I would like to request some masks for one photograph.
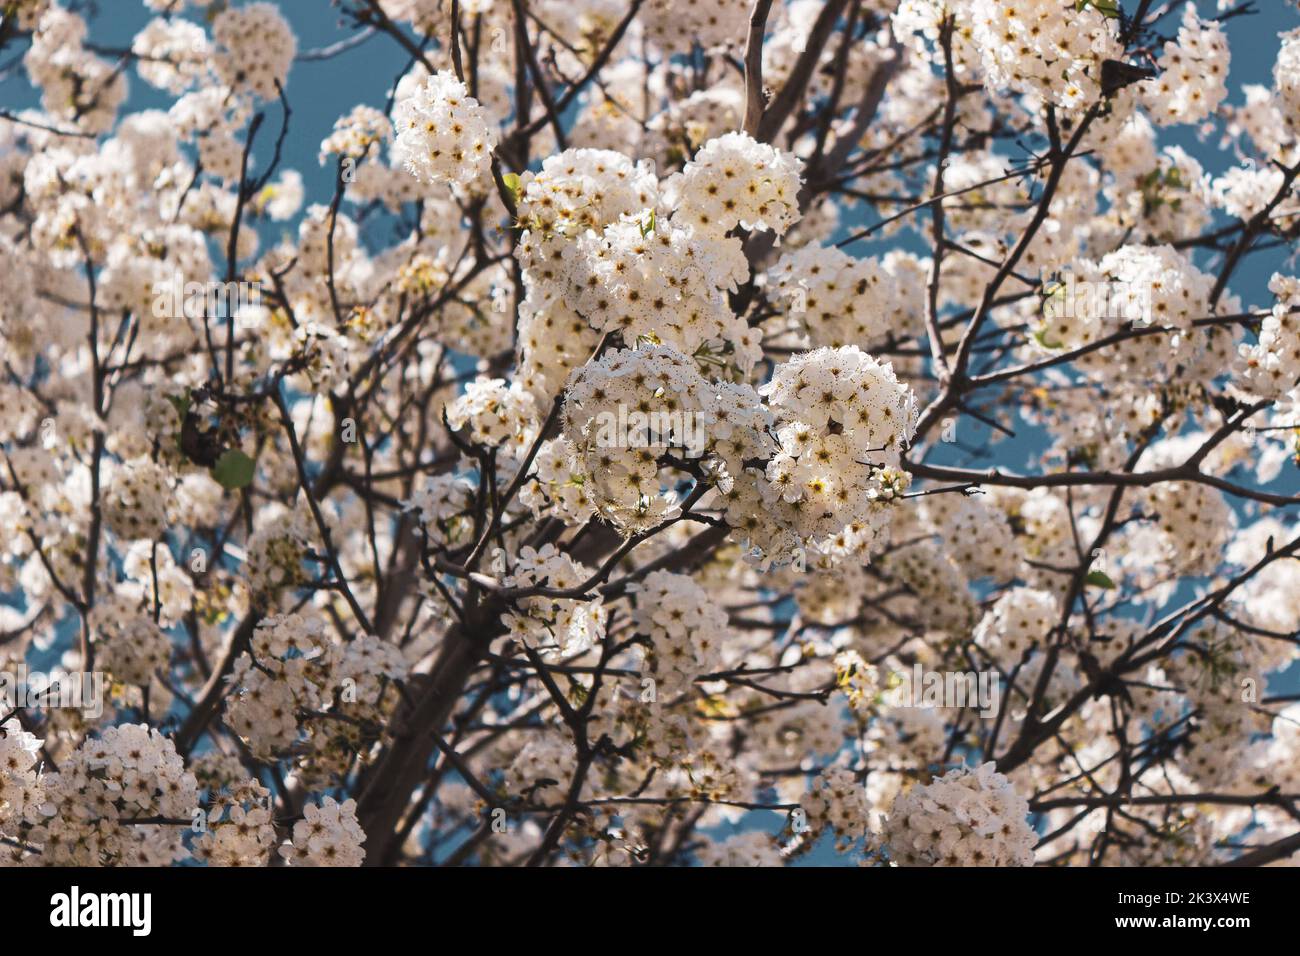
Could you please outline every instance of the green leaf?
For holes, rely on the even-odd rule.
[[[1116,586],[1112,579],[1102,571],[1092,571],[1087,575],[1086,580],[1087,584],[1097,587],[1107,589],[1114,589]]]
[[[1105,17],[1115,19],[1120,17],[1121,13],[1120,0],[1077,0],[1075,7],[1077,12],[1081,12],[1090,7],[1094,8]]]
[[[502,176],[502,180],[504,184],[512,193],[517,201],[522,193],[522,187],[520,177],[514,173],[507,173]]]
[[[250,484],[254,473],[254,460],[238,449],[230,449],[224,453],[211,470],[212,477],[226,489],[233,490],[244,488]]]
[[[167,396],[167,399],[176,410],[179,420],[183,422],[190,408],[191,402],[189,395],[187,394],[183,396]]]
[[[1040,345],[1048,349],[1058,349],[1064,347],[1064,342],[1049,342],[1047,339],[1048,329],[1040,329],[1033,333],[1034,340]]]

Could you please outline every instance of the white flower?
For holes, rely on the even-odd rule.
[[[292,865],[303,866],[358,867],[364,862],[365,854],[363,846],[365,835],[357,821],[355,800],[347,799],[341,804],[326,795],[319,805],[308,804],[304,809],[304,819],[294,824],[291,844],[280,847],[280,855]]]
[[[634,586],[637,604],[632,617],[638,632],[646,636],[650,643],[644,654],[643,671],[656,681],[657,694],[676,694],[685,690],[700,675],[719,669],[722,648],[731,636],[726,612],[711,601],[706,591],[689,576],[656,570]]]
[[[1051,631],[1061,621],[1057,600],[1047,592],[1024,587],[1017,587],[1008,590],[997,600],[976,627],[973,637],[976,644],[1004,670],[1009,671],[1019,663],[1027,651],[1046,643]]]
[[[1274,70],[1274,78],[1279,105],[1284,120],[1294,133],[1300,134],[1300,29],[1296,29],[1280,35],[1282,42]]]
[[[927,785],[917,786],[896,799],[882,831],[882,840],[888,848],[891,862],[900,866],[1032,866],[1036,836],[1027,821],[1029,810],[1027,801],[1017,793],[1005,776],[996,772],[994,763],[986,763],[977,769],[961,768],[948,772]]]
[[[274,3],[257,2],[241,7],[229,7],[220,12],[213,21],[212,31],[217,48],[213,58],[213,67],[222,82],[237,91],[251,93],[258,98],[268,100],[278,98],[277,84],[283,86],[297,50],[296,39],[290,26]]]
[[[706,142],[681,172],[664,183],[675,209],[673,222],[692,226],[700,232],[721,235],[738,225],[750,231],[773,231],[780,237],[801,217],[798,202],[803,164],[797,157],[754,139],[745,133],[732,132]]]
[[[491,153],[497,142],[496,129],[482,106],[450,72],[441,71],[428,77],[405,97],[396,103],[393,113],[393,124],[397,134],[393,147],[394,161],[403,165],[414,177],[427,184],[445,183],[469,186],[485,173],[490,164]]]
[[[1183,19],[1176,42],[1166,42],[1156,65],[1160,75],[1139,85],[1138,92],[1144,106],[1150,111],[1153,121],[1160,125],[1199,122],[1212,114],[1227,95],[1226,81],[1230,58],[1227,38],[1220,24],[1199,19],[1194,3],[1184,7]]]
[[[1105,60],[1123,60],[1123,51],[1118,40],[1118,19],[1108,18],[1095,3],[1081,7],[1072,0],[1023,0],[1012,5],[1001,0],[969,0],[974,42],[979,47],[990,87],[1032,94],[1067,110],[1082,110],[1100,98],[1101,63]]]

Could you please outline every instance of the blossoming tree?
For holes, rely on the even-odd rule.
[[[0,2],[0,52],[39,94],[40,108],[0,110],[0,671],[105,676],[101,707],[69,708],[15,680],[0,705],[0,857],[21,864],[779,864],[808,857],[906,866],[1269,863],[1300,851],[1300,713],[1275,678],[1296,659],[1300,616],[1300,281],[1284,260],[1300,231],[1300,31],[1254,33],[1275,60],[1272,85],[1229,86],[1229,30],[1249,22],[1252,3],[1197,0],[339,0],[339,41],[306,51],[274,3],[145,0],[149,20],[124,49],[97,43],[93,12],[70,0]],[[346,105],[331,131],[302,131],[285,86],[296,61],[341,70],[360,44],[385,45],[401,71],[386,101]],[[898,692],[913,670],[948,678],[990,674],[996,703],[980,711],[945,693],[926,704]],[[320,134],[333,192],[309,198],[284,146]],[[128,79],[169,95],[169,108],[129,111]],[[1217,175],[1202,164],[1223,149],[1237,164]]]

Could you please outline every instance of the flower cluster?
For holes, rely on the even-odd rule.
[[[1244,343],[1239,346],[1238,370],[1243,386],[1251,392],[1262,397],[1275,398],[1293,390],[1300,382],[1300,280],[1279,274],[1274,274],[1268,287],[1276,299],[1270,314],[1263,320],[1257,340],[1253,345]]]
[[[960,768],[947,773],[928,784],[917,786],[896,799],[883,827],[882,840],[889,849],[891,863],[902,866],[1032,866],[1036,836],[1027,821],[1029,810],[1027,801],[1017,793],[1005,776],[996,772],[994,763],[987,763],[976,769]]]
[[[651,0],[646,6],[643,20],[648,37],[659,47],[669,53],[686,53],[696,44],[706,49],[741,42],[745,34],[749,11],[745,0]]]
[[[1281,34],[1281,46],[1274,69],[1274,78],[1279,106],[1283,120],[1295,134],[1300,135],[1300,28]]]
[[[585,491],[603,515],[628,532],[654,526],[671,513],[676,501],[671,488],[662,487],[660,458],[674,449],[700,456],[706,453],[731,477],[742,474],[747,460],[761,455],[770,444],[766,431],[769,419],[751,387],[706,381],[689,358],[666,346],[649,346],[637,349],[612,351],[581,369],[567,388],[564,412],[564,435],[574,448]]]
[[[930,496],[923,501],[921,510],[925,521],[942,540],[945,550],[971,579],[986,577],[996,582],[1005,582],[1016,576],[1020,568],[1021,553],[1005,513],[987,503],[978,495],[962,495],[944,494]]]
[[[533,396],[518,383],[508,383],[502,379],[479,378],[467,384],[465,392],[446,408],[447,420],[453,429],[461,430],[469,425],[469,437],[474,443],[500,448],[503,455],[521,458],[531,444],[538,425],[538,416]]]
[[[1101,96],[1102,61],[1123,59],[1117,31],[1118,20],[1107,16],[1098,3],[1081,5],[1069,0],[1026,0],[1011,5],[998,0],[971,0],[970,9],[974,42],[978,45],[991,87],[1030,94],[1064,109],[1075,110],[1087,107]]]
[[[727,294],[748,278],[748,268],[739,239],[697,235],[689,229],[658,221],[650,214],[647,223],[625,221],[606,227],[600,235],[589,232],[572,245],[569,304],[599,331],[619,331],[627,343],[642,339],[666,344],[687,355],[697,355],[708,345],[720,352],[726,346],[736,351],[735,361],[744,371],[752,367],[760,354],[753,331],[729,309]]]
[[[779,849],[769,834],[759,831],[748,831],[730,836],[721,841],[708,843],[695,852],[702,867],[768,867],[781,865],[782,860]]]
[[[554,236],[574,238],[587,230],[598,231],[626,216],[635,216],[656,206],[658,185],[651,163],[632,161],[623,154],[608,150],[576,148],[546,158],[538,172],[525,172],[520,179],[517,218],[528,234],[538,238]]]
[[[756,141],[745,133],[731,132],[705,143],[681,172],[667,180],[664,187],[675,207],[674,222],[692,226],[704,233],[722,235],[738,225],[749,231],[772,231],[778,236],[783,235],[800,217],[798,202],[803,162],[793,155]]]
[[[546,657],[564,657],[584,651],[603,639],[607,613],[599,596],[589,601],[580,598],[558,597],[542,594],[518,598],[504,620],[512,637]],[[502,583],[505,587],[524,589],[535,587],[556,591],[576,589],[591,577],[592,572],[566,554],[560,553],[552,543],[538,549],[525,547],[520,550],[517,561]]]
[[[377,145],[387,141],[392,136],[392,125],[386,115],[373,107],[358,105],[348,114],[335,121],[333,133],[321,143],[320,152],[321,163],[329,154],[347,158],[360,159],[370,153]]]
[[[194,842],[193,852],[196,859],[211,866],[265,866],[276,845],[276,833],[271,819],[271,792],[255,780],[248,780],[232,786],[212,799],[205,813],[204,831]]]
[[[253,753],[265,759],[288,749],[299,737],[299,711],[322,709],[328,697],[325,641],[322,621],[290,614],[270,617],[259,624],[252,639],[250,649],[237,660],[228,680],[233,692],[227,703],[227,720],[232,729],[246,741]]]
[[[16,719],[10,718],[0,725],[0,834],[13,837],[23,823],[35,823],[40,819],[39,810],[42,794],[37,769],[42,741],[23,729]]]
[[[895,280],[876,258],[855,259],[833,246],[809,245],[782,257],[770,274],[772,295],[805,330],[814,347],[867,346],[878,341],[902,325],[898,313],[901,297]]]
[[[28,841],[41,847],[43,862],[49,865],[169,865],[186,855],[175,826],[124,822],[136,818],[189,819],[198,802],[196,778],[186,768],[171,739],[144,724],[123,724],[105,729],[99,738],[89,738],[68,758],[59,763],[59,771],[43,776],[43,821],[25,834]]]
[[[148,687],[156,673],[165,672],[172,650],[170,641],[157,624],[150,618],[136,613],[125,620],[105,620],[98,628],[100,644],[100,662],[114,679],[125,684]]]
[[[587,490],[587,471],[579,460],[576,448],[567,438],[562,436],[542,443],[534,460],[532,473],[535,479],[524,486],[520,494],[521,501],[538,515],[552,509],[566,520],[577,523],[587,520],[594,514],[595,506]]]
[[[94,55],[84,47],[87,29],[82,16],[51,4],[35,21],[30,47],[22,60],[32,80],[42,91],[42,104],[51,116],[74,121],[91,133],[103,133],[111,127],[118,108],[127,95],[126,77],[108,62]]]
[[[970,591],[966,577],[953,559],[929,541],[919,541],[894,549],[886,550],[881,562],[884,571],[897,579],[916,595],[915,613],[927,626],[948,634],[965,636],[979,619],[979,608]]]
[[[171,481],[166,469],[148,458],[138,458],[122,464],[110,483],[103,503],[105,524],[108,529],[123,539],[156,541],[163,536],[167,527],[168,505],[171,498]]]
[[[304,564],[313,548],[313,535],[309,518],[302,510],[296,509],[291,511],[281,506],[271,506],[264,510],[247,545],[247,573],[255,595],[272,598],[284,588],[291,587],[308,579],[308,573]]]
[[[763,481],[754,491],[764,503],[758,507],[741,495],[728,500],[729,513],[755,509],[802,542],[813,545],[823,553],[840,555],[872,551],[888,524],[889,504],[900,497],[911,478],[896,467],[915,427],[917,413],[915,397],[907,386],[899,382],[889,364],[879,362],[853,345],[804,353],[779,366],[771,380],[760,389],[775,417],[779,450],[767,461]]]
[[[916,399],[911,389],[897,378],[890,363],[882,363],[853,344],[838,348],[822,348],[796,356],[779,366],[771,380],[761,388],[779,423],[803,424],[826,439],[847,455],[896,464],[910,441],[917,419]]]
[[[359,867],[365,860],[365,851],[362,845],[366,838],[356,818],[356,800],[348,799],[341,804],[327,795],[319,805],[309,805],[304,808],[304,819],[294,824],[291,843],[280,848],[280,854],[291,866]]]
[[[248,92],[260,99],[268,100],[277,98],[277,90],[285,81],[297,50],[296,39],[291,28],[274,3],[256,2],[240,7],[229,7],[221,11],[213,21],[212,30],[216,47],[213,57],[213,67],[221,82],[239,92]]]
[[[132,43],[132,52],[140,58],[138,69],[142,79],[154,86],[175,94],[181,93],[203,80],[207,74],[211,53],[207,36],[201,27],[186,20],[158,18],[150,21],[135,37]]]
[[[728,639],[729,629],[726,613],[709,599],[707,592],[689,576],[656,570],[635,586],[637,604],[632,617],[637,631],[648,639],[643,672],[655,681],[659,693],[676,694],[686,689],[698,676],[718,669],[721,648]]]
[[[809,792],[802,803],[807,813],[807,822],[816,837],[828,832],[834,834],[836,845],[843,851],[867,838],[869,810],[865,788],[853,771],[843,767],[829,767],[814,778]]]
[[[475,486],[468,478],[452,474],[428,475],[405,505],[417,513],[423,529],[432,540],[441,545],[455,546],[469,542],[474,528],[473,520],[469,512],[474,500]]]
[[[1167,42],[1156,64],[1161,76],[1142,83],[1139,88],[1140,98],[1156,124],[1197,123],[1209,116],[1227,96],[1226,82],[1230,58],[1226,35],[1218,23],[1204,21],[1198,18],[1194,3],[1184,7],[1183,19],[1176,42]]]
[[[1017,587],[1008,590],[998,599],[980,621],[974,632],[974,642],[1004,670],[1009,670],[1019,663],[1028,651],[1045,643],[1051,631],[1059,622],[1058,602],[1051,594],[1030,588]]]
[[[1100,375],[1115,367],[1117,360],[1128,368],[1136,380],[1168,376],[1178,361],[1189,367],[1208,343],[1201,331],[1193,329],[1194,320],[1207,318],[1214,277],[1199,270],[1182,254],[1169,246],[1126,245],[1104,256],[1097,264],[1081,261],[1078,270],[1048,284],[1043,319],[1034,337],[1037,344],[1048,350],[1073,349],[1092,343],[1127,327],[1154,326],[1181,330],[1180,334],[1153,341],[1125,340],[1111,350],[1101,350],[1084,357],[1080,364]]]
[[[427,184],[445,183],[468,187],[474,184],[488,168],[492,151],[497,141],[497,132],[486,111],[453,74],[443,71],[429,76],[407,96],[397,101],[393,113],[393,125],[397,133],[393,148],[394,161],[401,164],[417,179]]]

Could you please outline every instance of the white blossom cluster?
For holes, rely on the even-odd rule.
[[[575,375],[565,395],[564,436],[573,447],[584,490],[600,511],[622,529],[633,531],[654,525],[671,513],[677,503],[672,488],[661,487],[659,456],[670,452],[707,451],[728,477],[740,476],[748,461],[771,447],[766,430],[770,419],[750,386],[708,382],[689,358],[665,346],[650,346],[631,350],[611,351]],[[628,421],[634,411],[647,417],[626,435],[608,434],[605,426],[620,420]],[[706,438],[705,449],[682,448],[691,443],[686,429]],[[653,422],[661,424],[651,433]]]
[[[590,601],[577,597],[557,597],[542,594],[520,598],[505,618],[510,636],[546,657],[567,656],[583,651],[603,639],[607,613],[599,596]],[[506,587],[527,589],[536,585],[556,592],[576,589],[591,577],[591,571],[550,544],[537,549],[526,546],[520,550],[517,562],[502,582]]]
[[[133,824],[125,821],[137,818],[189,819],[197,803],[196,777],[186,770],[172,740],[144,724],[122,724],[104,729],[99,738],[89,738],[59,766],[59,771],[42,776],[42,820],[25,835],[27,840],[40,846],[45,865],[168,865],[186,856],[177,827],[164,824]]]
[[[141,58],[138,67],[142,79],[154,86],[174,94],[180,94],[203,81],[207,76],[212,53],[208,37],[202,27],[183,19],[156,18],[150,21],[135,37],[132,43],[132,51]]]
[[[447,473],[426,476],[411,498],[404,504],[418,514],[423,530],[435,542],[445,545],[459,545],[469,542],[473,533],[473,519],[468,513],[473,503],[475,492],[473,483],[463,476]]]
[[[143,457],[124,462],[111,481],[104,503],[104,521],[111,532],[127,540],[158,540],[167,528],[168,506],[171,496],[170,482],[167,470],[151,460]]]
[[[217,795],[209,804],[205,812],[204,831],[194,842],[194,857],[211,866],[265,866],[277,842],[270,809],[270,791],[255,780],[246,780]]]
[[[668,53],[685,53],[696,43],[707,49],[724,44],[738,44],[743,37],[748,20],[749,6],[742,0],[648,0],[643,21],[647,36],[658,46]]]
[[[233,730],[246,740],[251,750],[265,759],[290,747],[299,736],[298,710],[320,710],[325,703],[327,688],[323,687],[324,655],[323,622],[294,615],[272,617],[260,623],[252,640],[250,649],[236,663],[228,680],[235,690],[227,705],[227,718]]]
[[[1019,587],[1010,589],[1001,596],[985,614],[974,631],[973,638],[976,644],[1004,670],[1009,671],[1019,663],[1028,651],[1045,644],[1051,632],[1060,621],[1057,601],[1051,594],[1030,588]]]
[[[239,92],[247,92],[260,99],[268,100],[277,98],[277,86],[283,86],[297,50],[296,36],[274,3],[256,2],[239,7],[228,7],[217,14],[212,24],[212,33],[216,48],[212,60],[214,70],[223,84]]]
[[[101,663],[114,679],[127,684],[148,687],[156,674],[164,673],[171,657],[171,642],[152,618],[137,613],[124,620],[105,621],[109,626],[99,628]]]
[[[948,553],[971,579],[986,577],[996,582],[1005,582],[1017,576],[1023,555],[1005,513],[986,503],[981,495],[935,495],[923,500],[921,510],[924,520],[943,540]]]
[[[405,677],[407,666],[398,649],[363,634],[342,645],[331,642],[320,619],[294,613],[269,616],[256,628],[249,650],[237,659],[227,680],[232,691],[226,705],[228,725],[245,740],[252,752],[265,760],[295,752],[304,777],[330,779],[334,774],[346,772],[349,761],[364,747],[363,725],[382,718],[396,695],[389,681]]]
[[[1141,101],[1156,124],[1197,123],[1210,116],[1228,95],[1226,80],[1229,68],[1230,56],[1226,35],[1219,23],[1203,21],[1198,17],[1195,4],[1188,4],[1184,9],[1183,18],[1176,41],[1167,41],[1156,65],[1159,77],[1143,82],[1139,88]]]
[[[1194,322],[1210,318],[1210,297],[1215,277],[1198,269],[1189,259],[1171,247],[1126,245],[1104,256],[1095,264],[1083,260],[1072,274],[1048,285],[1043,318],[1035,337],[1037,344],[1048,350],[1077,349],[1128,328],[1151,326],[1181,330],[1177,334],[1145,340],[1133,339],[1119,343],[1113,351],[1084,355],[1080,364],[1099,376],[1119,361],[1136,381],[1170,376],[1176,365],[1214,370],[1220,353],[1206,351],[1215,347],[1211,330],[1194,329]]]
[[[94,133],[105,133],[112,125],[118,109],[127,95],[127,83],[122,73],[114,70],[112,64],[84,49],[87,27],[83,17],[52,3],[37,16],[32,10],[27,13],[34,26],[31,44],[22,60],[34,83],[41,89],[43,107],[53,116],[77,121]]]
[[[782,256],[770,275],[775,295],[794,320],[804,327],[813,346],[838,347],[876,343],[903,324],[898,319],[900,294],[895,280],[876,258],[855,259],[836,248],[810,245]]]
[[[333,132],[321,143],[320,158],[323,163],[328,155],[337,155],[344,158],[361,159],[392,137],[392,123],[382,111],[365,105],[358,105],[348,114],[335,121]]]
[[[868,808],[866,790],[853,771],[843,767],[830,767],[815,777],[804,802],[808,816],[807,823],[818,836],[824,833],[832,833],[837,846],[847,848],[867,838]]]
[[[887,551],[880,557],[882,569],[901,583],[917,597],[915,611],[927,627],[955,635],[965,635],[980,618],[979,608],[969,588],[967,577],[951,556],[929,541],[915,541]]]
[[[749,492],[761,498],[762,506],[735,494],[728,502],[728,512],[759,511],[781,531],[827,554],[870,553],[888,525],[889,506],[908,486],[910,477],[896,466],[916,424],[916,399],[908,387],[898,381],[889,363],[880,363],[855,345],[837,349],[827,347],[799,355],[778,367],[773,378],[760,389],[774,415],[779,449],[767,462],[763,480]]]
[[[1118,19],[1106,16],[1097,3],[1078,4],[1072,0],[1024,0],[1010,5],[999,0],[969,0],[974,43],[979,47],[990,86],[1030,94],[1069,111],[1085,108],[1101,97],[1101,65],[1104,60],[1121,60],[1123,55],[1118,36]]]
[[[1239,358],[1238,367],[1243,386],[1252,393],[1265,397],[1275,398],[1292,391],[1300,384],[1300,279],[1275,273],[1269,282],[1269,291],[1275,296],[1275,303],[1269,315],[1263,319],[1257,341],[1253,344],[1242,343],[1238,348]]]
[[[1275,65],[1273,74],[1277,93],[1278,105],[1283,120],[1296,135],[1300,135],[1300,28],[1281,34],[1281,47]]]
[[[636,585],[637,604],[632,618],[637,630],[649,640],[643,672],[656,682],[657,692],[669,695],[685,691],[698,676],[717,670],[721,660],[721,648],[728,639],[729,625],[725,612],[710,600],[706,591],[689,576],[656,570]]]
[[[291,866],[358,867],[365,860],[365,836],[356,819],[356,800],[348,799],[341,803],[326,795],[319,804],[309,804],[304,809],[304,819],[294,824],[291,843],[280,847],[280,854]]]
[[[728,308],[728,294],[749,276],[740,240],[703,235],[651,217],[650,222],[623,221],[606,227],[600,235],[589,232],[570,246],[573,255],[569,286],[572,292],[567,302],[600,332],[619,331],[627,343],[643,338],[670,346],[689,356],[709,347],[718,352],[728,345],[735,353],[734,361],[744,370],[752,368],[760,353],[754,332]]]
[[[1032,866],[1036,837],[1028,822],[1028,802],[990,762],[975,769],[960,768],[947,773],[928,784],[917,786],[896,798],[880,837],[888,848],[891,862],[901,866]]]
[[[37,771],[42,741],[23,729],[16,719],[10,718],[0,725],[0,834],[12,838],[17,835],[22,824],[35,824],[41,819],[40,810],[42,791]]]
[[[521,176],[516,216],[526,231],[521,235],[521,246],[527,251],[529,238],[541,241],[554,237],[574,239],[587,230],[598,231],[626,216],[635,216],[656,206],[659,183],[650,163],[633,161],[623,154],[609,150],[576,148],[546,158],[538,172],[527,171]],[[528,250],[522,261],[536,272],[540,268],[527,258]]]
[[[708,843],[696,852],[701,866],[712,867],[768,867],[781,865],[781,855],[778,847],[769,835],[761,831],[749,831],[732,835],[721,841]]]
[[[394,161],[401,164],[422,183],[433,185],[443,183],[469,187],[486,174],[497,139],[496,128],[486,111],[453,74],[443,71],[432,75],[396,103],[393,113],[393,126],[397,133],[393,148]]]
[[[803,164],[797,157],[756,140],[744,133],[732,132],[711,140],[701,147],[682,172],[666,181],[663,187],[675,206],[674,221],[712,235],[721,235],[738,225],[749,231],[772,231],[778,236],[784,234],[800,217],[797,203]]]
[[[313,530],[310,525],[310,519],[302,509],[289,510],[281,506],[266,508],[248,542],[246,565],[251,587],[256,595],[273,595],[306,579],[307,572],[304,564],[313,546]]]
[[[532,442],[538,423],[537,411],[533,397],[517,383],[508,383],[503,379],[489,379],[479,378],[468,384],[464,393],[447,407],[447,420],[453,429],[462,430],[467,428],[469,438],[474,442],[500,449],[503,455],[509,457],[522,457]]]

